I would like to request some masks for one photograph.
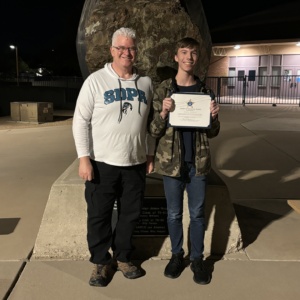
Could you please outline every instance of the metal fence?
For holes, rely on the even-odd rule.
[[[49,77],[43,78],[45,77],[39,77],[32,80],[31,79],[32,85],[32,86],[36,86],[55,87],[76,88],[81,88],[81,87],[83,83],[83,78],[81,77],[71,77],[51,76],[53,77]]]
[[[77,88],[81,88],[81,87],[83,83],[83,79],[82,77],[70,76],[45,76],[41,77],[33,76],[26,76],[22,75],[17,78],[13,77],[3,77],[5,76],[0,77],[0,83],[3,85],[25,85],[51,87]]]
[[[213,77],[206,77],[206,85],[214,91],[218,103],[223,104],[239,104],[243,105],[250,104],[275,104],[296,105],[300,106],[300,75],[284,75],[280,76],[258,76]],[[82,85],[83,81],[82,77],[58,77],[42,78],[19,78],[19,84],[29,84],[33,86],[56,87],[61,87],[71,91],[75,90],[77,94]],[[16,79],[9,80],[1,78],[0,82],[9,82],[16,81]]]
[[[249,104],[271,104],[300,105],[300,75],[285,75],[281,76],[265,76],[221,77],[206,77],[206,85],[213,90],[216,95],[217,102],[221,104],[240,104],[244,105]]]

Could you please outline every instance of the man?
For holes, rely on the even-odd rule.
[[[187,93],[208,93],[204,85],[194,73],[194,69],[199,60],[200,44],[192,38],[186,37],[177,43],[175,51],[175,61],[179,64],[176,76],[162,82],[156,90],[153,101],[154,111],[154,116],[150,126],[150,131],[152,136],[159,139],[155,156],[154,171],[159,174],[163,175],[163,181],[168,210],[167,220],[172,250],[172,256],[164,271],[165,277],[176,278],[182,273],[184,260],[183,239],[183,226],[182,222],[184,190],[186,189],[188,196],[188,203],[190,218],[190,242],[191,246],[190,253],[191,268],[194,274],[193,279],[197,284],[209,284],[211,276],[204,266],[203,261],[205,222],[204,214],[206,183],[206,176],[210,170],[211,160],[208,138],[212,138],[218,135],[220,128],[218,117],[219,107],[214,100],[210,102],[211,125],[207,128],[193,127],[178,128],[168,125],[169,113],[176,109],[171,95],[178,92]],[[210,93],[212,100],[214,95]]]
[[[114,32],[110,51],[113,59],[112,63],[108,63],[101,69],[93,73],[85,80],[78,97],[74,114],[73,125],[73,134],[79,161],[79,175],[85,182],[85,197],[87,204],[87,240],[90,253],[90,261],[95,265],[89,283],[93,286],[105,286],[110,282],[111,266],[116,265],[117,270],[121,270],[126,278],[133,279],[142,276],[142,271],[131,263],[131,256],[133,251],[132,236],[141,212],[146,180],[146,173],[152,172],[155,140],[147,136],[147,125],[150,108],[152,104],[153,90],[151,79],[146,76],[139,76],[134,65],[137,55],[136,32],[132,29],[123,27]],[[116,199],[118,204],[118,219],[114,231],[112,227],[112,212]],[[109,251],[113,250],[113,260]]]

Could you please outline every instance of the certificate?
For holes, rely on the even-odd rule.
[[[201,93],[175,93],[170,97],[174,100],[175,107],[174,111],[169,113],[169,125],[176,127],[196,127],[209,128],[211,123],[211,118],[210,107],[211,99],[210,95],[205,94]]]

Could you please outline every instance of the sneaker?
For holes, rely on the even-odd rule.
[[[174,279],[178,277],[179,277],[183,270],[183,261],[184,263],[183,253],[178,253],[180,254],[173,254],[170,260],[165,269],[164,274],[166,277]]]
[[[117,261],[117,270],[121,271],[126,278],[130,279],[134,279],[142,276],[142,272],[139,268],[132,264],[132,262],[123,262]]]
[[[104,287],[108,285],[109,281],[110,269],[110,265],[108,265],[94,264],[94,268],[90,278],[89,283],[91,286]]]
[[[191,269],[193,272],[194,273],[193,280],[198,284],[204,285],[209,283],[211,280],[211,276],[205,267],[202,258],[198,259],[195,259],[191,264]]]

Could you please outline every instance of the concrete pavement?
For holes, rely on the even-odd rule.
[[[167,261],[162,259],[150,259],[138,262],[146,273],[144,277],[134,280],[128,280],[118,271],[107,288],[96,288],[88,286],[88,281],[91,271],[91,264],[86,260],[51,260],[37,261],[31,259],[32,252],[52,184],[70,165],[76,157],[71,131],[70,119],[60,123],[32,125],[26,128],[12,123],[6,118],[0,118],[0,177],[1,181],[0,198],[1,203],[0,220],[0,298],[13,300],[56,299],[125,299],[157,299],[161,300],[176,299],[197,299],[231,300],[241,299],[250,300],[281,299],[290,300],[299,299],[300,295],[299,281],[300,275],[300,216],[286,201],[300,199],[299,179],[300,175],[300,108],[296,106],[239,106],[223,105],[220,112],[221,131],[219,136],[211,141],[214,170],[226,184],[238,219],[243,238],[244,248],[240,253],[229,254],[219,260],[208,259],[208,263],[214,269],[211,283],[205,287],[193,283],[191,270],[187,267],[178,279],[173,280],[163,277],[163,271]],[[219,210],[214,218],[223,213]]]

